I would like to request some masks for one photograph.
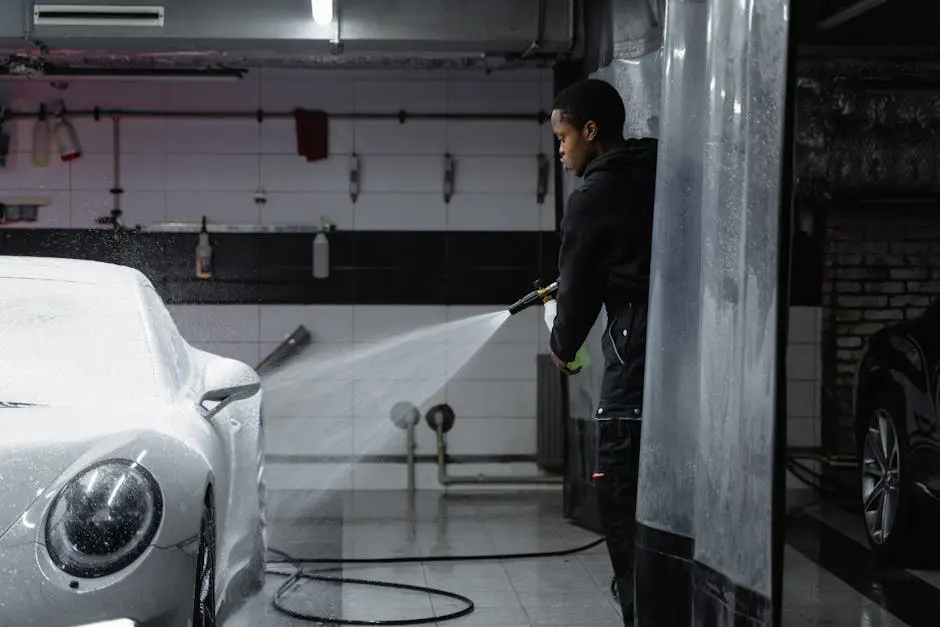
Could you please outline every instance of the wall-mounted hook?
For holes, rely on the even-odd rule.
[[[550,168],[549,167],[549,160],[545,154],[539,154],[537,157],[538,170],[537,187],[537,203],[540,205],[544,203],[547,194]]]
[[[444,197],[445,203],[449,203],[454,194],[455,186],[455,160],[449,153],[444,156],[445,163],[444,172]]]
[[[355,153],[353,153],[350,158],[349,165],[349,191],[351,199],[354,204],[357,200],[360,192],[360,161],[359,156]]]

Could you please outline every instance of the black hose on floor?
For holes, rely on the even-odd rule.
[[[447,562],[491,561],[561,557],[586,551],[603,543],[603,537],[583,545],[563,550],[525,553],[413,557],[359,558],[321,558],[297,557],[273,548],[268,550],[280,557],[266,562],[270,565],[295,566],[297,571],[289,573],[268,569],[267,574],[287,578],[273,596],[272,604],[276,611],[298,620],[331,625],[380,626],[398,626],[432,624],[456,619],[471,614],[475,609],[474,601],[464,595],[436,588],[384,581],[330,576],[308,572],[304,567],[317,564],[325,565],[357,564],[362,565]],[[458,601],[465,606],[457,611],[441,615],[411,619],[358,620],[303,613],[285,606],[283,600],[292,586],[303,580],[345,585],[361,585],[423,593]],[[838,496],[846,496],[849,491],[846,485],[826,485],[824,477],[793,457],[787,457],[786,467],[800,482],[815,490]],[[787,513],[788,521],[804,514],[819,503],[813,502]]]
[[[294,574],[268,569],[267,574],[288,578],[273,595],[272,604],[276,611],[299,620],[331,625],[384,626],[420,625],[438,623],[466,616],[476,610],[473,601],[464,595],[435,588],[383,581],[329,576],[307,572],[304,567],[315,564],[330,565],[355,564],[390,564],[483,561],[544,558],[568,556],[594,548],[604,542],[604,538],[599,538],[586,544],[562,550],[524,553],[413,557],[359,558],[310,558],[296,557],[276,549],[268,549],[272,553],[279,555],[278,559],[268,560],[266,564],[292,566],[297,568]],[[422,593],[452,599],[463,603],[465,607],[447,614],[411,619],[387,619],[370,621],[313,615],[296,611],[285,606],[283,600],[290,587],[302,580],[326,582],[336,584],[364,585]]]

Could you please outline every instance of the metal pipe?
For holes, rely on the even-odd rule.
[[[77,110],[69,110],[69,118],[88,117],[98,119],[103,116],[142,118],[211,119],[255,119],[262,123],[265,118],[282,119],[294,117],[295,111],[278,111],[266,112],[262,110],[228,111],[178,111],[105,109],[96,107],[91,109]],[[484,120],[529,121],[543,124],[550,118],[544,110],[534,113],[446,113],[442,112],[410,113],[402,110],[394,113],[331,113],[329,118],[347,120],[394,120],[404,123],[409,120]],[[4,119],[29,119],[38,117],[39,111],[7,110],[4,115]]]
[[[446,486],[451,485],[502,484],[506,485],[517,484],[559,484],[564,480],[560,477],[542,476],[490,476],[481,474],[474,476],[452,476],[447,474],[446,465],[446,439],[442,424],[436,426],[437,440],[438,478],[441,485]]]
[[[407,476],[407,488],[409,493],[414,493],[416,488],[415,473],[416,475],[416,459],[415,455],[417,446],[416,442],[415,423],[409,420],[407,424],[406,439],[406,454]]]

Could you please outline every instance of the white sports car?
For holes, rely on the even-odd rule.
[[[158,293],[141,273],[128,267],[79,260],[0,256],[0,551],[0,626],[75,627],[209,626],[262,584],[264,565],[264,508],[260,378],[250,366],[196,349],[183,339]]]

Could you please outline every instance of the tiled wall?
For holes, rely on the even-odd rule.
[[[204,214],[217,223],[320,224],[321,215],[343,229],[382,230],[554,230],[554,197],[537,204],[537,154],[554,152],[550,127],[532,121],[450,120],[330,120],[329,159],[311,164],[297,154],[293,119],[209,119],[127,118],[121,121],[121,181],[125,222],[191,221]],[[337,113],[442,113],[535,113],[550,106],[552,85],[551,71],[484,72],[263,71],[236,82],[76,82],[62,92],[42,83],[0,83],[0,101],[16,110],[38,110],[38,102],[63,98],[70,109],[110,108],[164,110],[289,112],[298,107]],[[12,122],[12,153],[5,169],[0,170],[0,189],[7,195],[47,197],[53,205],[42,209],[37,227],[87,227],[111,209],[113,136],[111,119],[78,118],[74,120],[85,154],[80,160],[43,169],[30,166],[33,119]],[[449,152],[456,158],[456,193],[448,205],[443,198],[444,153]],[[349,196],[348,156],[355,151],[361,158],[361,194],[355,204]],[[267,203],[259,207],[253,200],[259,186],[267,192]]]
[[[318,224],[322,215],[344,230],[554,231],[555,208],[552,194],[537,204],[537,154],[553,155],[550,127],[527,121],[330,121],[330,158],[313,164],[297,156],[293,120],[128,118],[121,121],[121,181],[126,224],[197,220],[205,213],[211,223]],[[540,316],[535,310],[513,318],[446,387],[431,399],[410,398],[414,385],[364,381],[385,388],[367,408],[360,399],[364,380],[351,381],[347,372],[329,373],[326,381],[305,382],[319,391],[299,415],[267,417],[270,485],[287,488],[404,488],[407,482],[402,464],[311,464],[310,456],[404,455],[404,434],[389,422],[383,401],[404,400],[428,407],[432,401],[447,400],[459,417],[448,441],[453,455],[531,455],[535,453],[536,356],[545,340]],[[39,102],[62,97],[70,109],[239,110],[289,111],[299,106],[333,113],[392,112],[535,113],[551,105],[552,71],[493,72],[263,71],[238,82],[76,82],[61,93],[41,83],[0,83],[5,103],[17,110],[37,110]],[[173,306],[172,311],[184,334],[197,346],[255,365],[301,323],[312,332],[317,352],[364,343],[375,338],[499,308],[493,307],[200,305]],[[33,227],[87,228],[111,209],[113,137],[111,120],[74,119],[86,155],[71,164],[55,163],[45,170],[30,166],[33,119],[12,123],[13,149],[6,169],[0,171],[0,196],[43,196],[51,201]],[[535,474],[534,464],[454,465],[453,473]],[[456,159],[456,191],[449,205],[443,199],[443,155],[449,152]],[[353,150],[361,159],[361,192],[355,204],[349,196],[347,166]],[[435,454],[434,433],[422,422],[418,429],[418,455]],[[435,465],[420,464],[417,477],[419,488],[438,487]],[[259,186],[265,190],[268,202],[259,208],[253,197]]]
[[[795,307],[790,307],[789,341],[787,362],[788,446],[803,448],[818,448],[821,444],[821,377],[822,367],[820,347],[822,313],[819,307]],[[807,487],[789,473],[786,487],[795,489]],[[802,461],[812,469],[818,471],[818,464]]]
[[[554,230],[553,196],[536,203],[536,154],[553,154],[550,130],[531,122],[457,121],[330,121],[330,159],[311,165],[296,155],[292,119],[198,120],[128,118],[121,122],[121,178],[125,222],[194,221],[204,214],[213,222],[279,224],[318,223],[322,215],[342,229],[383,230]],[[0,83],[0,101],[17,110],[35,110],[39,102],[63,97],[70,109],[109,108],[169,110],[246,110],[287,111],[299,106],[331,112],[535,112],[550,106],[551,72],[482,73],[478,72],[306,72],[265,70],[236,83],[164,82],[115,83],[76,82],[63,92],[41,83]],[[456,455],[532,454],[535,450],[536,354],[548,343],[538,310],[512,318],[464,369],[434,399],[405,399],[422,405],[446,399],[459,416],[449,439],[450,452]],[[315,384],[323,391],[302,416],[269,416],[268,450],[278,461],[268,467],[272,486],[296,488],[403,488],[406,482],[404,465],[360,463],[352,466],[312,463],[308,458],[323,455],[404,454],[403,434],[382,416],[357,415],[354,383],[340,375]],[[346,347],[385,335],[495,309],[489,307],[436,307],[204,305],[175,306],[172,311],[185,335],[196,345],[255,365],[301,323],[313,333],[317,351]],[[55,163],[48,169],[32,168],[29,159],[33,120],[19,120],[9,126],[14,150],[0,174],[0,196],[40,196],[50,199],[35,227],[87,228],[111,209],[113,135],[111,120],[75,119],[86,156],[70,165]],[[792,308],[789,374],[790,445],[818,446],[818,309]],[[486,464],[454,466],[454,473],[532,474],[535,464]],[[355,204],[348,195],[347,156],[355,150],[362,158],[362,192]],[[450,204],[443,202],[443,154],[448,151],[457,159],[456,193]],[[418,455],[434,454],[433,433],[422,423],[418,429]],[[420,488],[438,487],[434,465],[421,464],[416,477]],[[253,197],[259,186],[265,190],[268,202],[259,208]]]

